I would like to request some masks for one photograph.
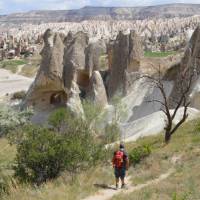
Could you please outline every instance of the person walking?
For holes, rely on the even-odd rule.
[[[125,150],[125,148],[123,144],[120,144],[119,149],[120,150],[115,151],[113,157],[112,162],[114,170],[114,172],[116,180],[116,189],[120,188],[119,187],[119,182],[121,179],[121,188],[125,188],[126,184],[125,183],[126,170],[127,171],[129,167],[129,160],[128,155]]]

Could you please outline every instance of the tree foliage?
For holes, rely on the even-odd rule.
[[[59,109],[52,114],[49,119],[50,129],[49,128],[34,126],[30,125],[23,128],[23,133],[21,138],[21,142],[17,144],[17,150],[16,165],[15,169],[16,175],[22,181],[26,181],[35,183],[39,184],[53,178],[57,177],[61,172],[65,170],[72,175],[73,175],[94,165],[103,158],[103,153],[104,149],[102,145],[97,143],[96,142],[87,123],[82,119],[74,118],[69,111]]]
[[[0,136],[8,134],[9,132],[14,130],[18,127],[22,126],[28,122],[33,113],[31,110],[19,111],[21,110],[16,110],[10,107],[4,105],[0,105]]]

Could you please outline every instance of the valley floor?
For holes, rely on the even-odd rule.
[[[22,76],[21,75],[13,74],[9,71],[4,69],[0,69],[0,97],[6,95],[6,94],[10,94],[15,92],[24,90],[28,90],[28,89],[33,81],[33,79]]]

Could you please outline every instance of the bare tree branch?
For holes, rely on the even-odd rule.
[[[155,99],[147,101],[148,102],[156,102],[161,104],[162,106],[161,110],[165,115],[167,118],[166,117],[165,136],[165,142],[167,143],[170,141],[171,137],[176,131],[185,121],[188,117],[187,111],[190,104],[188,100],[188,95],[190,91],[192,85],[194,73],[191,73],[187,68],[183,71],[181,75],[180,74],[179,87],[177,93],[178,99],[173,99],[174,104],[175,102],[175,107],[173,112],[171,115],[170,111],[169,100],[166,93],[163,81],[163,77],[161,72],[161,68],[160,65],[158,70],[155,76],[145,75],[141,77],[148,79],[145,81],[152,83],[154,87],[158,88],[160,92],[163,99],[163,101],[161,100]],[[178,111],[181,106],[183,106],[184,110],[183,114],[179,122],[174,126],[173,125],[173,121],[176,116]]]

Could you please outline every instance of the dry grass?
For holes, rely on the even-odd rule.
[[[199,200],[200,194],[200,131],[195,128],[199,122],[199,120],[184,125],[173,137],[171,143],[168,145],[164,145],[163,140],[163,135],[145,138],[133,143],[126,144],[128,151],[139,145],[150,144],[152,149],[152,154],[135,167],[130,169],[129,175],[133,177],[132,180],[133,185],[141,184],[153,179],[157,178],[162,174],[167,172],[172,166],[175,170],[174,173],[170,177],[156,185],[152,185],[134,193],[119,195],[111,199],[114,200],[119,200],[123,199],[130,200]],[[73,183],[66,173],[54,181],[50,181],[39,188],[35,188],[31,186],[19,184],[16,188],[12,187],[9,195],[3,197],[2,200],[56,200],[79,200],[96,192],[99,188],[95,187],[94,184],[112,184],[114,180],[112,167],[105,164],[105,166],[89,170],[77,176],[76,180]],[[1,162],[11,163],[15,155],[15,151],[13,147],[9,147],[4,153],[3,157],[1,157]],[[7,146],[7,141],[1,138],[0,143],[1,148]],[[177,159],[176,164],[172,164],[172,158],[176,157]]]
[[[110,182],[111,183],[113,179],[112,178],[112,172],[111,168],[110,170],[103,168],[97,167],[99,168],[89,170],[89,171],[85,172],[80,175],[72,182],[72,180],[65,174],[64,174],[59,178],[56,180],[45,184],[39,188],[34,188],[30,186],[19,186],[16,188],[12,188],[9,196],[5,196],[2,200],[28,200],[26,199],[33,200],[56,200],[54,199],[61,200],[79,200],[96,192],[99,188],[95,187],[94,184],[106,184]]]
[[[16,150],[14,146],[10,146],[7,140],[5,139],[0,139],[0,168],[6,170],[10,170],[10,167],[14,160],[16,152]]]
[[[67,173],[63,173],[60,177],[52,181],[46,183],[39,187],[36,187],[28,185],[23,185],[15,182],[18,182],[13,179],[14,185],[10,184],[10,194],[8,195],[5,194],[2,198],[1,196],[0,199],[5,200],[45,200],[43,199],[54,200],[56,199],[61,200],[79,200],[94,193],[100,189],[94,185],[97,184],[112,184],[114,181],[112,166],[108,166],[105,162],[105,165],[96,167],[84,172],[79,175],[72,181],[72,178]],[[16,151],[15,147],[9,145],[7,139],[0,139],[0,166],[4,175],[10,176],[8,175],[13,175],[12,165],[14,162]]]
[[[160,174],[164,173],[171,168],[175,168],[175,173],[164,181],[156,185],[152,185],[141,190],[130,194],[124,195],[120,195],[111,199],[114,200],[119,200],[123,199],[130,200],[199,200],[200,198],[200,148],[199,144],[200,140],[200,132],[195,129],[197,121],[192,123],[186,124],[179,130],[177,132],[172,139],[171,143],[167,146],[162,143],[163,138],[160,136],[146,138],[139,141],[140,144],[146,143],[151,144],[153,151],[151,156],[138,165],[135,169],[130,172],[133,177],[132,181],[134,185],[137,185],[159,177]],[[173,158],[177,158],[176,164],[172,164],[172,163]]]
[[[28,63],[28,64],[25,65],[22,69],[20,73],[22,75],[28,77],[34,77],[36,74],[39,68],[39,66],[41,62],[41,56],[37,54],[32,57],[30,57],[27,59]]]

